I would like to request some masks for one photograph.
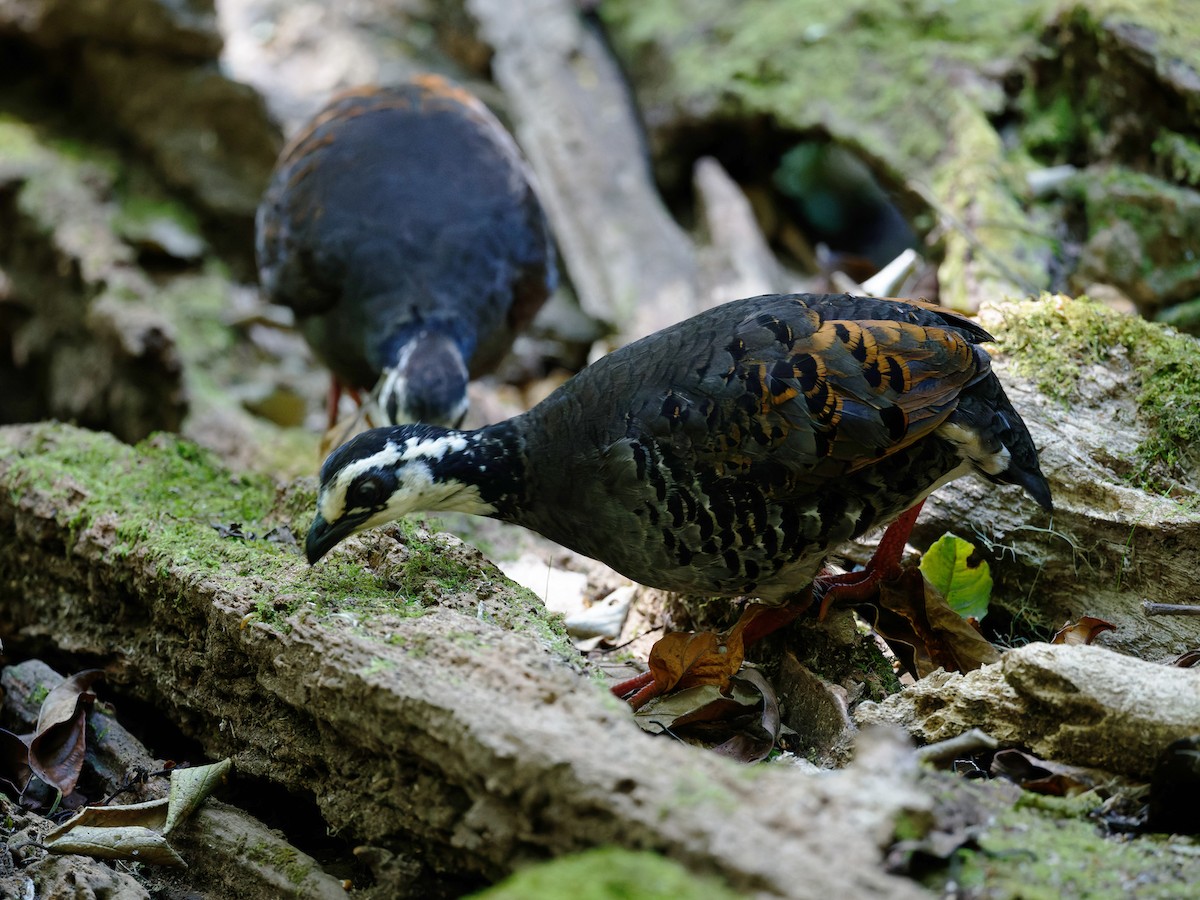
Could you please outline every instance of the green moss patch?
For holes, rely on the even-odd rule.
[[[1151,432],[1138,448],[1133,477],[1146,488],[1167,490],[1174,479],[1193,477],[1200,465],[1200,368],[1195,365],[1200,346],[1196,340],[1135,316],[1124,315],[1086,298],[1046,297],[1005,308],[1007,325],[999,337],[1000,350],[1011,353],[1017,370],[1034,381],[1041,392],[1069,406],[1078,394],[1080,379],[1087,377],[1089,367],[1095,364],[1114,364],[1130,369],[1129,391],[1135,396],[1138,412]]]
[[[1076,816],[1072,810],[1043,809],[1045,799],[1028,795],[1013,808],[1002,813],[977,839],[975,848],[959,850],[951,863],[952,878],[960,893],[1000,900],[1059,900],[1063,898],[1088,898],[1092,900],[1124,900],[1128,898],[1193,898],[1200,879],[1200,848],[1194,840],[1149,835],[1132,840],[1105,836],[1096,823]],[[944,877],[926,879],[926,885],[939,892],[946,887]],[[1092,796],[1092,809],[1100,803]]]
[[[570,897],[574,900],[716,900],[732,900],[739,895],[714,878],[695,875],[678,863],[649,852],[636,852],[614,848],[602,848],[558,859],[522,870],[495,887],[474,895],[479,900],[547,900]]]
[[[112,527],[107,555],[117,557],[136,554],[163,573],[191,582],[217,578],[238,596],[248,599],[258,620],[280,627],[302,606],[319,614],[348,613],[364,625],[372,616],[407,617],[423,615],[432,606],[452,608],[515,632],[529,634],[568,661],[579,657],[567,638],[561,616],[549,614],[537,596],[512,584],[467,546],[418,532],[415,523],[403,522],[396,527],[406,555],[393,554],[369,569],[347,554],[333,553],[311,568],[299,551],[316,503],[312,482],[301,482],[284,489],[265,475],[230,474],[213,454],[175,436],[157,435],[132,448],[105,434],[59,425],[44,425],[0,434],[0,492],[9,492],[15,504],[34,489],[42,502],[60,503],[54,514],[70,533],[64,552],[71,553],[80,533]]]
[[[61,519],[74,536],[110,518],[116,535],[108,554],[117,557],[138,552],[161,569],[195,581],[214,576],[238,582],[237,589],[273,619],[311,601],[323,610],[355,598],[387,597],[402,609],[409,605],[401,596],[388,593],[378,577],[349,562],[332,559],[329,564],[309,569],[295,546],[260,538],[282,525],[302,536],[308,523],[276,513],[277,485],[263,476],[230,475],[209,452],[174,436],[156,435],[131,448],[108,435],[58,425],[33,427],[30,438],[15,444],[0,441],[0,490],[8,490],[18,502],[23,494],[35,488],[41,497],[62,497]],[[311,510],[315,497],[303,489],[297,504]],[[227,536],[231,530],[257,539]]]

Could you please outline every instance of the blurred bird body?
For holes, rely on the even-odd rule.
[[[493,369],[554,288],[556,276],[551,239],[526,166],[512,138],[484,105],[464,90],[432,75],[401,86],[353,90],[335,97],[284,150],[256,215],[260,279],[269,299],[293,308],[301,331],[341,385],[361,391],[379,387],[379,406],[386,420],[457,424],[466,409],[466,381]]]
[[[768,295],[728,303],[619,349],[585,369],[529,412],[493,426],[466,432],[418,426],[378,429],[360,435],[330,455],[323,466],[316,518],[306,548],[312,563],[348,535],[418,510],[457,510],[512,521],[606,564],[641,584],[692,594],[756,597],[768,603],[784,603],[808,586],[831,548],[899,517],[943,483],[973,471],[995,482],[1018,484],[1047,509],[1051,498],[1031,439],[978,344],[991,338],[971,320],[927,304],[836,295]]]

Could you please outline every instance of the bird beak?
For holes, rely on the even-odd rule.
[[[314,564],[319,560],[353,531],[354,522],[344,519],[331,525],[318,512],[309,530],[306,541],[306,554],[310,565]]]

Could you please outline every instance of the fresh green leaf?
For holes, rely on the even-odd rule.
[[[987,612],[993,582],[987,561],[981,561],[975,566],[969,565],[969,559],[976,549],[973,544],[951,533],[947,533],[931,546],[920,562],[920,568],[925,577],[945,598],[949,606],[962,617],[982,620]]]

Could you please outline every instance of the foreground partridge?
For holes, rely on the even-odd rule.
[[[550,293],[556,281],[552,242],[527,169],[512,138],[480,101],[438,76],[424,76],[400,87],[359,89],[337,96],[285,147],[257,213],[259,278],[270,300],[291,307],[306,338],[334,375],[330,414],[332,424],[341,387],[357,392],[378,387],[378,406],[388,423],[419,421],[448,425],[459,423],[467,407],[467,381],[493,368]]]
[[[1019,485],[1047,510],[1052,502],[1029,432],[1007,398],[980,344],[991,337],[971,320],[929,304],[841,295],[767,295],[727,303],[615,351],[582,371],[533,409],[515,418],[471,432],[416,425],[371,430],[332,452],[322,467],[316,517],[307,538],[307,558],[314,563],[346,536],[420,510],[455,510],[512,521],[606,564],[641,584],[691,594],[753,597],[777,605],[801,596],[831,549],[885,522],[911,529],[915,508],[937,487],[972,470],[995,482]],[[889,532],[887,544],[902,549],[906,535]]]

